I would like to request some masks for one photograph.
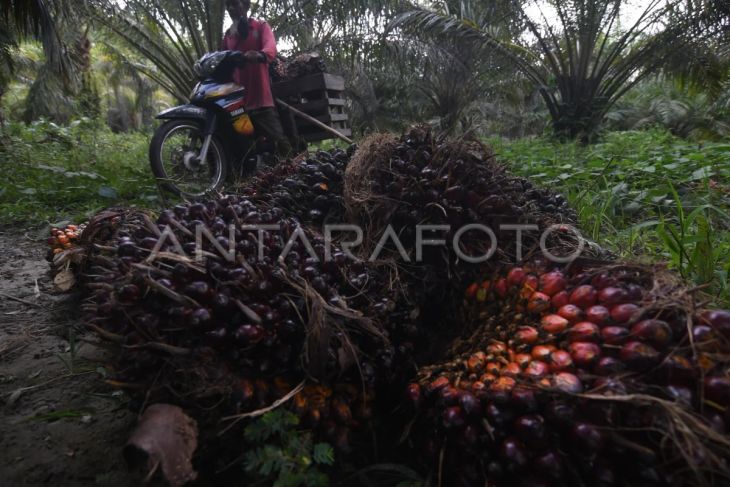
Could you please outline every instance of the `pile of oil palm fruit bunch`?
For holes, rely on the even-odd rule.
[[[279,54],[269,66],[269,71],[271,76],[272,82],[286,81],[302,77],[311,74],[327,72],[326,64],[320,54],[316,52],[306,52],[287,58]]]
[[[86,294],[84,317],[92,331],[118,345],[117,365],[109,383],[129,391],[137,408],[159,401],[183,406],[214,437],[229,424],[221,420],[277,406],[295,411],[304,426],[335,446],[345,465],[398,461],[410,464],[442,485],[687,485],[697,481],[728,481],[730,378],[727,359],[730,313],[708,310],[666,270],[612,263],[599,253],[564,266],[551,265],[535,249],[545,228],[574,223],[577,218],[562,196],[510,175],[489,149],[474,141],[443,139],[418,126],[400,137],[376,133],[348,150],[320,151],[267,169],[233,193],[179,205],[156,214],[118,209],[103,212],[88,224],[80,240],[88,249],[78,278]],[[477,264],[466,263],[450,243],[461,227],[476,224],[488,226],[496,238],[493,258]],[[363,244],[347,250],[352,234],[324,238],[323,223],[356,224],[364,230]],[[461,234],[462,254],[481,255],[493,244],[483,233]],[[501,224],[534,224],[536,231],[522,235],[524,262],[516,267],[516,233],[499,229]],[[425,246],[419,254],[416,224],[439,228],[445,244]],[[576,242],[558,232],[546,242],[552,250],[570,250]],[[251,230],[248,225],[277,224],[277,229]],[[213,456],[225,464],[241,453]],[[198,247],[196,230],[209,229]],[[372,437],[382,439],[374,450]],[[402,437],[403,447],[391,447]]]
[[[407,397],[416,418],[411,428],[411,443],[423,453],[423,460],[435,462],[452,485],[594,485],[697,485],[702,481],[712,486],[727,482],[730,453],[730,369],[727,354],[730,335],[730,312],[694,309],[694,297],[663,269],[632,265],[580,266],[562,269],[537,262],[495,273],[466,287],[462,320],[473,325],[452,347],[443,362],[423,368],[407,389]]]

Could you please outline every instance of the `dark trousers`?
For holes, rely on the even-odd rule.
[[[286,157],[290,155],[291,151],[291,145],[283,130],[277,110],[273,107],[265,107],[253,110],[249,113],[256,131],[257,135],[263,135],[273,143],[275,147],[275,151],[279,156]]]

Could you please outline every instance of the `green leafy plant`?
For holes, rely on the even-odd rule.
[[[279,409],[266,414],[252,423],[245,429],[244,438],[253,448],[246,453],[244,461],[245,471],[256,480],[278,487],[293,487],[297,486],[320,487],[329,485],[329,478],[322,469],[334,463],[334,450],[328,443],[314,443],[311,433],[297,429],[300,420],[292,413]]]
[[[561,143],[545,138],[522,139],[509,142],[498,139],[490,140],[498,155],[514,172],[532,179],[537,185],[553,187],[564,193],[578,213],[580,227],[585,235],[625,259],[648,261],[663,261],[694,283],[717,297],[720,305],[730,303],[728,284],[729,264],[726,257],[730,251],[730,144],[709,142],[698,144],[674,136],[663,130],[606,133],[603,143],[585,146],[575,143]]]
[[[28,126],[15,122],[6,123],[4,144],[0,146],[0,169],[6,176],[0,191],[0,224],[6,225],[22,223],[27,227],[69,220],[83,222],[100,209],[114,205],[156,206],[159,202],[157,188],[147,160],[148,134],[114,134],[102,125],[90,119],[79,119],[64,127],[47,121],[38,121]]]

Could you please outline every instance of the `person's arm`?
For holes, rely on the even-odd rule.
[[[261,43],[262,47],[260,52],[266,57],[265,61],[267,64],[272,62],[275,58],[277,53],[276,44],[275,38],[272,30],[267,22],[262,22],[261,29]]]

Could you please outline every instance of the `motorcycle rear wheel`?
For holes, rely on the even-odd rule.
[[[202,126],[199,122],[190,120],[170,120],[159,127],[155,132],[150,143],[149,156],[152,172],[162,186],[170,191],[186,198],[195,198],[203,196],[208,192],[218,190],[224,182],[226,177],[227,164],[225,152],[219,141],[213,136],[204,164],[197,162],[196,158],[202,148],[204,137]]]

